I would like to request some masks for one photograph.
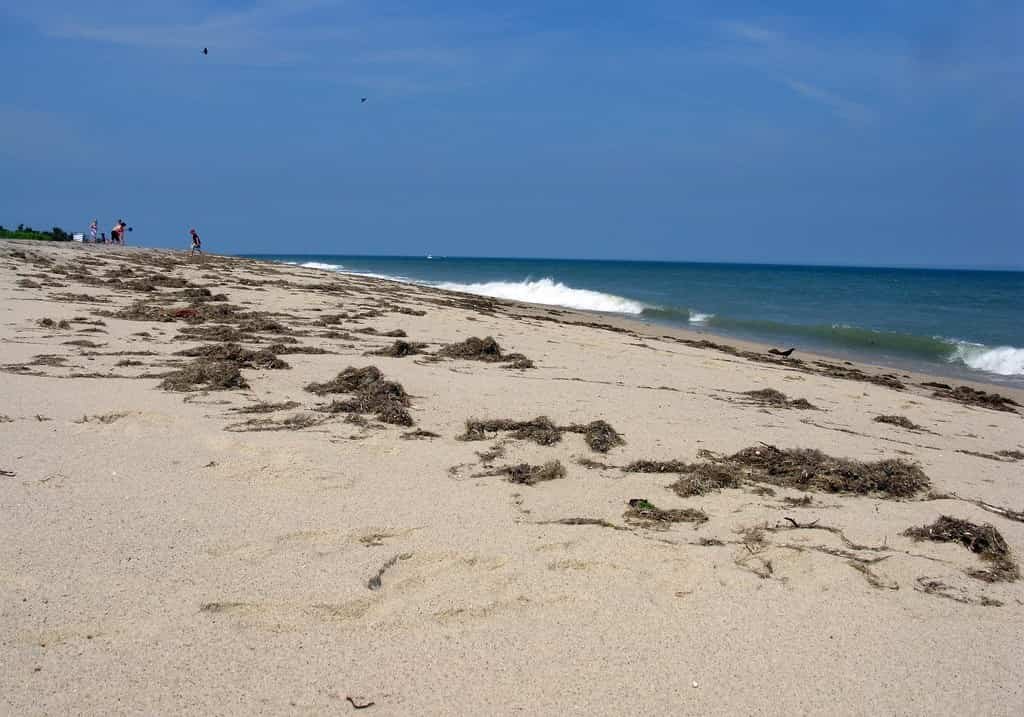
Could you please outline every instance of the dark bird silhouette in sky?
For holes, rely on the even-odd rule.
[[[362,96],[361,101],[360,99],[361,103],[363,103],[367,102],[367,99],[369,98],[363,97]]]
[[[768,351],[768,353],[775,355],[781,356],[787,358],[794,352],[795,348],[790,348],[787,350],[783,351],[773,348]]]
[[[204,47],[201,54],[208,55],[208,48]]]

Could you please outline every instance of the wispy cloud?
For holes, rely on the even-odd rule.
[[[781,41],[784,36],[779,32],[755,24],[742,22],[730,22],[722,22],[720,26],[726,32],[738,38],[755,43],[772,43]]]
[[[847,99],[839,95],[802,81],[787,78],[784,82],[791,90],[804,97],[827,107],[839,116],[851,122],[859,124],[870,124],[877,120],[877,113],[864,105]]]
[[[727,51],[736,64],[749,66],[751,70],[764,76],[766,81],[777,83],[803,98],[826,108],[836,116],[849,123],[863,125],[874,123],[878,117],[877,112],[866,105],[824,88],[841,78],[845,84],[851,84],[851,67],[857,68],[858,62],[849,56],[830,47],[830,52],[825,52],[814,41],[749,22],[729,21],[719,23],[719,29],[726,38]],[[813,81],[807,79],[806,75],[813,75]]]
[[[287,45],[291,39],[288,27],[289,22],[311,12],[337,5],[337,0],[273,0],[246,9],[232,12],[211,12],[190,21],[168,22],[162,17],[154,17],[148,21],[124,23],[115,20],[98,22],[94,19],[84,20],[79,16],[52,18],[38,18],[37,23],[43,32],[54,37],[95,41],[124,46],[159,49],[178,49],[211,46],[222,52],[232,53],[241,50],[257,50],[246,59],[265,65],[268,57],[289,55],[280,51],[281,45]],[[241,56],[231,58],[241,60]]]
[[[468,81],[458,73],[469,75],[477,55],[501,51],[504,17],[465,13],[453,16],[379,12],[376,6],[360,0],[265,0],[241,9],[224,12],[211,3],[192,5],[189,11],[169,12],[158,4],[135,5],[126,0],[110,0],[89,13],[80,10],[26,9],[22,16],[50,37],[172,53],[198,60],[198,49],[209,47],[210,55],[201,61],[255,67],[291,67],[321,74],[355,86],[388,88],[389,93],[424,92],[433,84],[443,90]]]

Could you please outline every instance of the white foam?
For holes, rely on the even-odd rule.
[[[572,288],[548,278],[538,280],[517,282],[493,282],[464,284],[448,282],[437,284],[438,288],[509,300],[548,305],[553,305],[576,309],[613,313],[639,314],[646,308],[642,303],[619,296],[590,290]]]
[[[339,271],[344,268],[343,265],[317,262],[304,262],[299,266],[306,268],[334,271]]]
[[[426,282],[417,282],[410,278],[398,275],[383,274],[366,271],[346,269],[344,265],[318,262],[305,262],[301,263],[294,261],[287,261],[282,263],[289,265],[321,270],[364,277],[383,279],[403,283],[428,283]]]
[[[714,314],[690,311],[688,320],[690,324],[703,325],[710,319],[714,317]]]
[[[992,348],[980,345],[961,342],[957,344],[956,348],[950,360],[959,361],[972,368],[1004,376],[1024,375],[1024,349],[1006,346]]]
[[[410,278],[399,275],[394,275],[382,274],[364,271],[359,271],[354,270],[342,272],[342,273],[371,278],[382,279],[402,283],[427,283],[425,282],[418,282]]]

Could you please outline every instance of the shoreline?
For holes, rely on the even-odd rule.
[[[1016,393],[928,385],[930,377],[805,355],[783,361],[755,345],[578,312],[247,259],[132,248],[41,247],[0,241],[0,663],[0,712],[15,714],[330,714],[373,702],[372,714],[781,714],[1020,714],[1024,707],[1020,660],[1024,629],[1023,399]]]
[[[1000,388],[1017,392],[1024,391],[1024,375],[1014,374],[1004,375],[985,371],[952,361],[941,362],[901,355],[872,356],[867,351],[840,346],[813,346],[805,350],[800,342],[796,344],[799,354],[821,359],[850,361],[858,365],[865,365],[940,379],[946,382],[952,381]],[[722,342],[740,343],[754,350],[762,347],[766,350],[773,347],[767,340],[701,326],[683,325],[669,320],[588,309],[574,309],[556,304],[533,304],[515,299],[499,299],[482,294],[471,294],[527,306],[555,308],[562,310],[580,312],[604,320],[626,321],[651,327],[694,334]],[[329,269],[324,266],[303,267],[317,271],[332,272],[430,288],[441,288],[425,280],[389,276],[352,270]],[[301,263],[272,258],[273,255],[237,255],[241,258],[301,267]],[[949,340],[950,352],[955,350],[956,342]],[[777,348],[787,348],[795,344],[788,343]],[[821,267],[859,269],[863,267]],[[318,255],[314,258],[346,258],[342,257],[322,257]],[[992,351],[1000,347],[988,346]],[[442,289],[465,293],[454,289]],[[420,257],[407,257],[414,260]]]
[[[619,314],[563,307],[558,305],[538,304],[446,289],[415,281],[314,267],[305,267],[273,259],[225,255],[249,260],[283,265],[326,274],[337,274],[402,286],[414,286],[467,297],[482,298],[528,311],[534,316],[553,310],[575,317],[578,321],[602,323],[635,332],[648,338],[667,336],[695,341],[708,340],[718,344],[731,346],[744,351],[763,353],[774,347],[770,344],[755,340],[742,338],[705,329],[699,329]],[[1024,403],[1024,387],[1002,382],[996,379],[986,380],[984,372],[969,370],[972,376],[966,376],[967,371],[932,372],[899,364],[874,363],[855,354],[845,354],[838,350],[834,353],[814,350],[800,350],[798,355],[810,361],[840,361],[871,374],[891,373],[895,372],[915,383],[933,382],[948,383],[952,381],[979,390],[991,391],[996,389],[1011,396],[1020,403]]]

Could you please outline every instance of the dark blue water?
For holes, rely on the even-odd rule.
[[[275,255],[258,257],[352,272],[374,274],[497,297],[606,312],[781,345],[991,381],[1024,385],[1024,272],[788,266],[607,261]]]

